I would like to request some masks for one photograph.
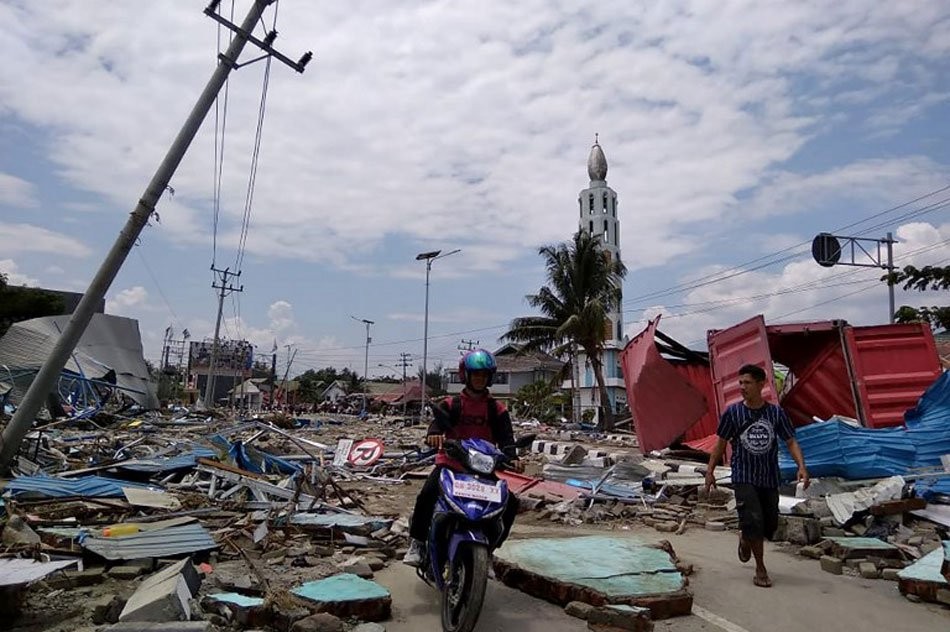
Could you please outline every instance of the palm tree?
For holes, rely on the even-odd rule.
[[[619,259],[613,259],[603,247],[599,237],[593,237],[583,229],[575,234],[572,241],[541,247],[539,253],[545,261],[548,282],[537,293],[526,297],[528,304],[540,310],[541,315],[515,318],[501,339],[522,344],[521,352],[542,350],[557,356],[568,355],[575,344],[584,351],[594,373],[605,414],[601,422],[604,430],[612,429],[614,420],[605,383],[602,359],[605,339],[612,339],[612,332],[606,321],[609,313],[619,307],[621,300],[620,280],[626,275],[626,268]]]

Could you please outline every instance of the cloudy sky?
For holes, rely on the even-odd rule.
[[[422,356],[424,266],[414,256],[421,251],[462,249],[432,266],[429,362],[453,362],[462,338],[493,348],[510,319],[530,312],[522,298],[544,282],[536,247],[569,238],[577,225],[577,192],[587,186],[586,159],[596,132],[609,162],[608,184],[618,192],[623,256],[629,268],[624,305],[628,334],[639,332],[646,317],[664,313],[664,329],[686,343],[704,345],[705,332],[762,313],[772,322],[845,318],[854,323],[881,323],[888,315],[879,271],[846,267],[823,269],[810,260],[807,243],[823,230],[876,238],[893,231],[898,264],[950,263],[950,5],[937,2],[550,2],[311,2],[284,0],[264,14],[268,29],[276,17],[278,49],[294,59],[311,49],[315,58],[302,76],[276,61],[271,67],[244,258],[239,251],[266,64],[259,62],[234,72],[224,100],[210,113],[143,235],[108,293],[108,311],[139,319],[148,356],[158,357],[165,327],[211,336],[216,306],[209,266],[241,266],[244,294],[225,300],[225,334],[247,337],[268,355],[274,342],[299,349],[294,368],[348,365],[362,371],[364,327],[349,316],[373,320],[370,374],[391,373],[400,351]],[[15,283],[81,291],[86,287],[214,68],[216,51],[228,41],[197,0],[1,1],[0,146],[0,268]],[[898,295],[898,304],[936,304],[941,296]],[[216,138],[221,178],[215,237]],[[240,22],[250,2],[236,0],[234,20]]]

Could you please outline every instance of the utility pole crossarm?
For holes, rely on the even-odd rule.
[[[20,403],[13,417],[4,430],[0,444],[0,470],[8,470],[25,435],[29,432],[39,411],[92,318],[98,305],[103,299],[162,196],[233,68],[232,64],[220,60],[181,128],[86,290],[66,325]],[[224,54],[229,61],[238,59],[270,0],[254,0],[243,21]],[[221,0],[215,0],[208,7],[213,14]],[[311,58],[308,53],[298,62],[302,67]]]

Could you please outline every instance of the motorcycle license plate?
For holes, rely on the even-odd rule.
[[[459,497],[492,502],[497,503],[501,503],[502,495],[500,486],[484,484],[476,481],[460,480],[456,479],[453,484],[453,491],[454,495]]]

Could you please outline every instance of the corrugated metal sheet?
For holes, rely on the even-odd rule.
[[[756,365],[766,370],[767,384],[763,391],[763,396],[767,401],[775,403],[777,399],[770,350],[763,316],[759,315],[727,329],[710,332],[707,337],[712,369],[713,384],[716,394],[717,409],[720,415],[730,405],[742,400],[738,385],[738,371],[743,365],[750,364]]]
[[[950,373],[943,373],[922,395],[916,407],[908,411],[905,417],[908,432],[917,448],[917,452],[914,464],[915,468],[941,465],[940,457],[945,454],[950,454]]]
[[[0,586],[17,586],[27,584],[42,578],[56,571],[64,569],[77,564],[79,560],[69,560],[45,562],[40,562],[30,559],[0,559]]]
[[[707,413],[709,407],[702,392],[698,390],[658,353],[655,342],[655,333],[659,318],[649,323],[645,329],[628,343],[622,352],[621,359],[628,401],[630,405],[640,449],[645,453],[667,447]]]
[[[21,476],[14,479],[7,484],[5,491],[18,500],[71,497],[96,498],[124,498],[123,487],[148,488],[148,486],[121,480],[95,476],[87,476],[70,479],[58,478],[40,474],[33,476]]]
[[[901,428],[877,429],[860,428],[838,421],[829,421],[805,426],[797,430],[796,437],[802,449],[810,474],[815,477],[838,476],[853,480],[857,479],[874,478],[905,474],[915,461],[916,449],[911,436]],[[780,442],[779,466],[784,480],[794,479],[797,467],[784,443]]]
[[[929,327],[922,323],[887,325],[848,328],[846,332],[859,389],[867,426],[877,428],[903,425],[904,413],[915,405],[918,399],[942,372],[932,333]]]
[[[119,537],[108,537],[86,536],[81,543],[82,547],[109,560],[126,560],[174,556],[217,548],[216,544],[208,531],[197,522],[153,531],[146,531],[131,535]]]
[[[197,464],[197,458],[216,458],[218,453],[208,448],[196,447],[190,452],[171,457],[160,457],[152,459],[138,459],[126,461],[116,465],[115,470],[146,473],[159,476],[180,470],[186,470],[194,468]]]

